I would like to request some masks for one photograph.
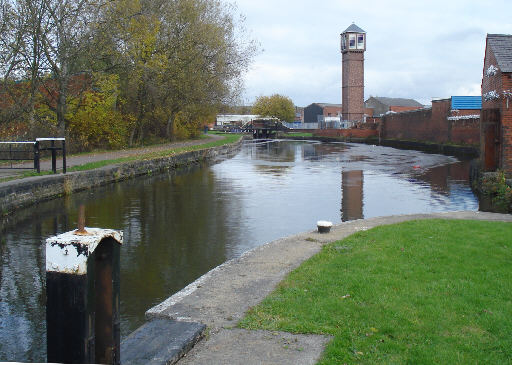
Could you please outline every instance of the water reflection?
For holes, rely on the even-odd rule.
[[[0,224],[0,361],[45,361],[45,341],[44,238],[76,228],[78,205],[85,204],[87,226],[120,229],[124,230],[124,244],[121,250],[121,330],[124,337],[142,323],[145,310],[182,288],[212,268],[257,246],[277,238],[314,228],[317,220],[343,221],[383,215],[466,209],[477,210],[477,202],[468,185],[468,164],[447,156],[429,155],[414,151],[402,151],[384,147],[337,143],[273,142],[246,145],[235,157],[210,166],[195,166],[173,173],[144,177],[39,204],[33,208],[21,210]]]
[[[341,220],[346,221],[360,219],[364,218],[363,211],[363,183],[364,179],[362,170],[342,171],[342,206],[341,210],[342,214]]]

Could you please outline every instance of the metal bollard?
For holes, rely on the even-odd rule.
[[[50,151],[51,149],[52,166],[52,171],[55,175],[56,173],[56,154],[55,141],[53,140],[52,139],[51,144]]]
[[[37,141],[35,142],[34,143],[34,169],[38,172],[36,173],[40,173],[40,159],[39,142]]]
[[[119,317],[120,297],[119,263],[120,249],[123,239],[122,232],[108,229],[89,228],[61,234],[46,240],[46,281],[47,303],[46,311],[47,325],[47,362],[66,363],[87,363],[120,364],[120,321]]]

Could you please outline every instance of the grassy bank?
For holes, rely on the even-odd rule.
[[[512,257],[512,224],[496,222],[425,220],[380,227],[353,235],[343,240],[325,246],[322,251],[289,275],[262,304],[252,309],[240,324],[242,328],[278,330],[300,333],[328,334],[334,336],[323,355],[320,364],[365,363],[443,363],[510,363],[512,356],[512,271],[510,264]]]
[[[240,138],[240,135],[226,135],[224,139],[211,142],[205,144],[182,147],[159,151],[138,155],[109,160],[105,160],[74,166],[68,169],[68,171],[81,171],[93,169],[105,166],[127,162],[157,158],[169,156],[181,153],[215,147],[237,142]]]
[[[72,166],[67,169],[68,172],[89,170],[99,168],[105,166],[134,161],[151,159],[173,155],[186,152],[215,147],[237,142],[241,137],[240,135],[232,134],[227,134],[224,139],[216,140],[208,143],[183,147],[172,148],[143,154],[98,161]],[[34,176],[49,175],[53,173],[50,171],[43,171],[39,174],[34,171],[28,171],[15,177],[0,179],[1,182],[27,177]],[[79,155],[87,155],[87,153],[83,153]],[[97,153],[97,151],[91,153]]]
[[[312,137],[313,135],[313,133],[303,132],[292,132],[288,133],[285,133],[284,136],[291,137]]]

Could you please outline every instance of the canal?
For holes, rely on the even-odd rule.
[[[18,212],[0,225],[0,361],[42,362],[46,360],[45,303],[45,262],[44,241],[47,237],[65,232],[76,228],[78,205],[85,204],[87,226],[124,230],[124,244],[121,250],[121,331],[124,337],[144,322],[144,312],[218,265],[268,241],[315,228],[317,220],[343,221],[384,215],[478,209],[478,201],[471,191],[468,182],[469,161],[460,162],[453,157],[360,144],[274,141],[267,143],[246,142],[240,152],[230,158],[207,165],[189,167],[176,172],[147,176],[49,201]]]

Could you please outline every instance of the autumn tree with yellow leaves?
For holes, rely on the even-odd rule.
[[[8,94],[13,101],[0,106],[0,128],[13,122],[12,115],[28,124],[37,124],[39,128],[27,128],[35,133],[47,130],[67,136],[82,150],[99,147],[112,148],[143,143],[149,139],[164,138],[169,140],[192,137],[198,134],[202,125],[213,118],[219,108],[236,100],[240,92],[241,78],[258,49],[255,44],[244,32],[243,22],[236,17],[236,10],[232,5],[215,0],[0,0],[0,58],[3,62],[0,72],[0,93]],[[22,105],[16,113],[7,111]]]

